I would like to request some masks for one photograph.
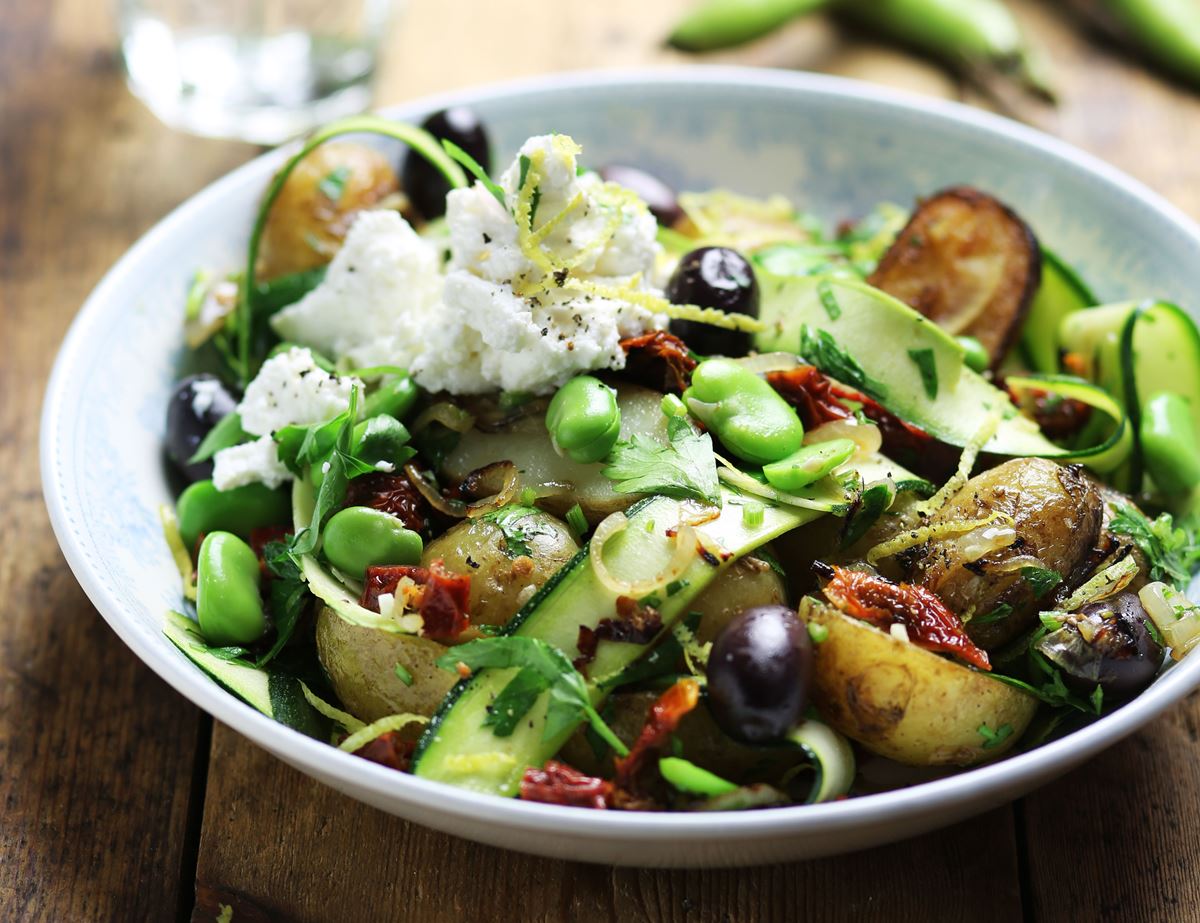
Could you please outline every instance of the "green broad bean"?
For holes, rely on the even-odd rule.
[[[423,550],[423,541],[419,534],[405,527],[396,516],[369,507],[353,506],[339,511],[329,519],[322,534],[324,553],[329,562],[339,570],[356,578],[362,578],[370,565],[418,564]]]
[[[1143,404],[1139,434],[1146,467],[1159,489],[1168,494],[1183,494],[1200,483],[1200,444],[1188,400],[1176,394],[1161,391],[1153,395]]]
[[[858,447],[855,442],[845,437],[804,446],[791,455],[779,461],[764,466],[763,470],[769,485],[783,491],[795,491],[808,486],[826,476],[853,456]]]
[[[790,20],[829,5],[830,0],[704,0],[683,18],[673,30],[668,40],[670,45],[684,51],[709,51],[738,45],[770,33]]]
[[[283,490],[269,488],[262,484],[255,483],[219,492],[211,480],[196,481],[182,492],[177,502],[177,513],[181,536],[187,548],[192,550],[200,534],[226,530],[248,541],[252,529],[266,526],[289,523],[291,514],[290,501]]]
[[[206,640],[213,646],[247,645],[257,641],[267,630],[260,589],[260,565],[254,551],[238,536],[228,532],[214,531],[207,535],[198,553],[196,606],[200,630]]]
[[[614,390],[592,376],[582,375],[570,380],[559,389],[548,406],[545,423],[557,452],[581,463],[598,462],[608,455],[620,435],[621,417]]]
[[[725,794],[737,790],[737,785],[684,759],[677,757],[664,757],[659,760],[659,769],[663,778],[676,789],[691,794],[710,796]]]
[[[964,364],[969,368],[979,373],[986,371],[991,363],[990,357],[987,351],[979,340],[973,336],[960,335],[955,338],[964,350]]]
[[[418,387],[411,377],[407,374],[393,376],[368,395],[365,401],[365,417],[370,417],[386,414],[401,421],[411,411],[419,395]]]
[[[693,372],[691,386],[684,393],[684,400],[692,414],[702,421],[734,455],[756,465],[764,465],[783,460],[801,448],[805,429],[794,409],[761,377],[738,363],[727,359],[709,359],[699,364]]]

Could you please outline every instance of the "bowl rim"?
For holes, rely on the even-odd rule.
[[[319,780],[338,779],[340,791],[356,791],[356,799],[397,805],[515,831],[563,834],[595,842],[633,835],[643,840],[665,842],[701,834],[712,844],[882,825],[973,802],[997,804],[1088,758],[1141,727],[1200,685],[1200,658],[1182,661],[1131,702],[1088,726],[1025,753],[906,788],[822,804],[721,814],[613,812],[566,808],[480,794],[391,770],[345,753],[270,719],[228,692],[176,652],[155,645],[139,631],[93,569],[70,522],[71,496],[57,472],[57,460],[65,447],[61,422],[72,415],[69,372],[90,349],[90,333],[115,289],[137,271],[156,242],[192,215],[259,173],[265,174],[297,147],[293,142],[254,158],[195,193],[142,235],[98,283],[73,321],[63,341],[47,385],[41,418],[40,463],[44,495],[53,530],[72,572],[95,607],[126,645],[177,692],[245,737]],[[1190,240],[1200,254],[1200,229],[1187,215],[1137,180],[1072,145],[1023,124],[961,104],[833,76],[759,68],[697,65],[683,67],[588,70],[498,82],[423,97],[379,110],[382,114],[403,119],[456,104],[472,104],[538,93],[654,85],[680,88],[685,94],[707,86],[773,90],[880,105],[940,121],[966,125],[992,136],[1018,142],[1099,178],[1131,197]]]

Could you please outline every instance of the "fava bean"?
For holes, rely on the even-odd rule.
[[[561,387],[551,400],[546,415],[546,426],[557,452],[583,464],[597,462],[606,457],[619,437],[621,417],[614,390],[592,376],[583,375],[574,378]]]
[[[365,399],[365,416],[370,417],[387,414],[401,421],[410,412],[417,399],[419,390],[417,386],[407,373],[403,375],[397,375],[382,384]]]
[[[699,364],[693,372],[691,386],[683,394],[690,411],[708,427],[732,453],[745,460],[760,465],[780,461],[800,449],[805,430],[794,409],[761,377],[738,363],[725,359],[710,359]]]
[[[1188,400],[1176,394],[1161,392],[1153,395],[1143,404],[1140,428],[1140,439],[1147,469],[1158,487],[1167,494],[1183,494],[1200,483],[1200,445]]]
[[[423,550],[423,542],[419,534],[405,527],[399,518],[388,513],[368,507],[352,506],[339,511],[330,518],[323,531],[323,549],[326,557],[338,570],[360,579],[370,565],[418,564]]]
[[[215,531],[207,535],[198,553],[196,602],[199,627],[206,640],[214,646],[245,645],[258,640],[266,632],[266,623],[259,586],[260,566],[254,551],[239,537],[229,532]]]
[[[990,357],[983,345],[976,337],[961,335],[956,337],[957,342],[962,346],[965,352],[964,357],[964,364],[974,371],[981,373],[988,369],[991,363]]]
[[[220,530],[229,532],[248,540],[252,529],[290,522],[291,507],[286,492],[255,483],[220,492],[210,479],[194,483],[184,490],[177,502],[177,512],[181,536],[187,548],[191,549],[201,534]]]
[[[782,491],[793,491],[801,489],[823,478],[852,457],[857,449],[856,443],[850,439],[840,438],[804,446],[791,455],[779,461],[764,466],[763,471],[769,484]]]

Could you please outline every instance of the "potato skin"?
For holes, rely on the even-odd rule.
[[[1012,607],[1012,613],[1002,620],[983,624],[968,620],[965,631],[984,650],[993,650],[1009,642],[1035,623],[1039,609],[1051,608],[1051,596],[1038,599],[1018,568],[1004,573],[1004,566],[1015,558],[1031,556],[1063,577],[1063,587],[1071,587],[1082,578],[1099,536],[1103,503],[1092,481],[1076,466],[1062,466],[1046,459],[1016,458],[969,480],[965,486],[928,520],[929,524],[959,520],[980,520],[997,510],[1015,520],[1016,543],[973,562],[965,560],[957,536],[930,542],[915,550],[912,571],[914,580],[935,593],[957,614],[988,615],[1001,603]]]
[[[392,634],[350,624],[327,607],[322,607],[317,617],[316,638],[318,657],[346,710],[361,720],[370,722],[389,715],[408,712],[431,716],[458,678],[456,674],[436,668],[435,661],[448,649],[437,642],[417,636]],[[410,672],[413,680],[411,685],[406,684],[394,673],[397,662]]]
[[[904,641],[811,598],[803,600],[799,612],[806,623],[824,626],[829,635],[817,646],[812,695],[820,714],[830,725],[874,752],[902,763],[919,766],[969,766],[1001,755],[1016,743],[1034,715],[1039,702],[1027,693]],[[1013,731],[997,745],[987,750],[978,729],[985,724],[994,731],[1008,724]]]
[[[531,554],[510,554],[504,530],[495,522],[482,518],[463,520],[425,546],[422,557],[423,566],[440,559],[451,572],[470,575],[471,581],[468,608],[472,624],[504,625],[539,588],[575,555],[580,547],[564,522],[540,510],[531,511],[510,521],[507,526],[510,530],[518,529]]]
[[[288,177],[270,211],[260,243],[259,278],[268,279],[321,266],[328,262],[338,250],[358,212],[376,205],[381,199],[398,190],[398,182],[392,166],[383,154],[364,145],[342,142],[321,145],[305,157]],[[344,176],[339,197],[334,202],[322,189],[321,182],[336,171]]]
[[[713,640],[736,615],[750,607],[766,605],[785,605],[787,600],[787,591],[784,582],[767,561],[752,554],[740,558],[721,574],[688,605],[688,612],[701,612],[701,617],[696,633],[698,642],[705,643]]]

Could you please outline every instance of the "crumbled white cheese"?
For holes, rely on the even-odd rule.
[[[221,450],[214,457],[213,483],[216,488],[223,491],[253,483],[262,483],[269,487],[274,488],[291,479],[291,473],[279,459],[277,445],[271,437],[265,435],[256,440]]]
[[[192,410],[194,415],[199,418],[204,416],[212,406],[217,396],[223,389],[222,383],[215,379],[205,379],[201,378],[194,381],[192,385],[193,396],[192,403]]]
[[[436,314],[441,292],[440,258],[436,248],[420,237],[398,213],[388,210],[364,211],[355,220],[344,243],[332,261],[322,283],[296,303],[274,315],[271,324],[280,336],[338,358],[346,357],[357,366],[394,364],[406,367],[424,344],[425,331],[437,323]]]
[[[309,349],[293,348],[266,361],[255,378],[250,382],[238,407],[243,429],[253,435],[266,436],[283,427],[294,424],[309,424],[328,420],[347,410],[356,380],[349,377],[336,377],[317,367]]]

